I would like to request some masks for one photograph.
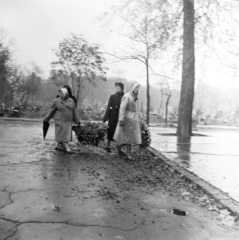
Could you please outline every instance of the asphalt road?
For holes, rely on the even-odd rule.
[[[49,240],[71,240],[75,239],[92,240],[124,239],[137,240],[171,239],[193,240],[238,239],[238,231],[236,226],[230,227],[224,225],[209,211],[187,200],[173,194],[171,188],[162,188],[163,183],[159,183],[153,186],[134,181],[140,175],[143,180],[147,177],[144,173],[144,169],[138,170],[135,165],[120,158],[114,153],[107,153],[101,148],[79,147],[72,143],[72,147],[75,153],[70,155],[54,151],[54,130],[51,125],[46,141],[42,141],[42,131],[40,123],[15,123],[0,123],[0,240],[30,240],[34,239]],[[175,207],[188,211],[189,216],[178,216],[167,212],[167,210]],[[160,169],[155,174],[160,176]]]

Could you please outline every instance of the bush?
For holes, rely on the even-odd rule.
[[[100,142],[103,142],[107,133],[108,126],[102,123],[96,123],[86,122],[86,123],[79,125],[75,126],[74,125],[72,129],[75,133],[78,140],[81,144],[88,145],[98,146]],[[145,148],[151,145],[151,135],[147,125],[145,121],[141,121],[141,127],[142,143],[140,146],[141,148]]]
[[[47,114],[49,110],[47,109],[41,109],[41,110],[34,112],[36,111],[28,111],[24,112],[25,116],[25,117],[30,118],[40,118],[40,119],[44,118]]]
[[[82,144],[87,144],[95,146],[98,146],[101,141],[104,141],[107,131],[108,126],[102,123],[95,123],[87,122],[81,125],[73,126],[72,130],[75,131],[78,141]]]
[[[148,127],[145,121],[141,120],[141,128],[142,144],[139,146],[142,148],[146,148],[146,147],[150,146],[151,142],[151,135]]]

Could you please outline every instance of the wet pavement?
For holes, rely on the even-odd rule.
[[[34,239],[49,240],[70,240],[77,239],[90,240],[127,239],[138,240],[175,239],[189,240],[238,239],[238,230],[221,225],[214,217],[212,213],[188,201],[176,197],[166,191],[156,187],[153,190],[135,181],[125,181],[132,175],[138,176],[139,174],[131,164],[113,154],[108,154],[102,149],[80,148],[72,144],[71,146],[76,152],[70,155],[54,151],[54,132],[51,126],[46,141],[42,140],[41,123],[0,123],[0,240],[30,240]],[[189,215],[185,217],[169,214],[167,210],[175,207],[188,211]]]
[[[194,136],[189,139],[179,139],[175,136],[168,136],[163,134],[175,133],[175,129],[160,128],[154,127],[150,128],[152,136],[152,147],[158,150],[170,160],[177,163],[181,166],[195,173],[200,177],[229,195],[230,197],[239,202],[239,180],[238,176],[239,164],[239,130],[233,129],[226,130],[224,129],[203,129],[194,132],[197,134],[201,134],[203,136]]]

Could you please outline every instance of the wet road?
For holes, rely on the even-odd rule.
[[[157,186],[153,189],[134,181],[134,176],[141,176],[142,172],[136,171],[134,166],[112,154],[105,153],[103,149],[92,149],[73,147],[76,153],[71,155],[54,151],[54,127],[50,127],[46,142],[42,140],[41,124],[24,123],[0,123],[0,240],[71,240],[75,239],[92,240],[107,240],[118,239],[127,240],[166,239],[177,240],[228,239],[237,239],[238,233],[235,229],[220,225],[220,221],[213,218],[213,214],[191,202],[175,196]],[[164,211],[174,207],[186,210],[191,214],[185,217],[170,214]]]
[[[239,180],[238,176],[239,170],[239,130],[234,130],[227,131],[223,130],[202,130],[194,132],[206,136],[194,136],[187,140],[177,140],[178,137],[161,135],[163,133],[171,133],[175,132],[175,129],[158,128],[153,127],[151,128],[152,140],[152,147],[153,147],[161,152],[171,160],[177,162],[182,166],[193,172],[203,179],[225,192],[231,197],[237,201],[239,201]]]

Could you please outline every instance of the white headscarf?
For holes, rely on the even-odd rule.
[[[68,92],[66,88],[61,88],[60,90],[63,94],[63,95],[65,99],[68,95]]]
[[[133,82],[131,86],[131,93],[134,94],[133,92],[136,87],[141,85],[137,82]]]

